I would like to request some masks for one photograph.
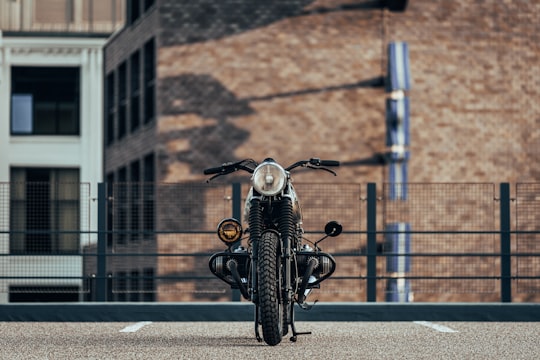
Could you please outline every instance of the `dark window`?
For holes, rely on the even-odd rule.
[[[75,286],[9,286],[9,302],[17,303],[18,302],[75,302],[79,301],[79,288]]]
[[[145,12],[150,9],[149,8],[153,6],[155,2],[155,0],[144,0],[144,10]]]
[[[130,301],[134,302],[139,301],[140,291],[140,278],[139,271],[137,270],[132,270],[130,276]]]
[[[155,113],[155,69],[156,64],[155,57],[155,43],[154,39],[150,39],[144,46],[144,76],[143,80],[144,84],[144,120],[145,124],[149,123],[154,119]]]
[[[127,126],[127,66],[125,61],[119,66],[118,73],[118,87],[119,91],[118,118],[118,140],[122,139],[126,134]]]
[[[128,0],[127,3],[127,7],[129,24],[133,24],[141,15],[141,4],[140,0]]]
[[[116,107],[115,96],[115,73],[113,72],[107,76],[106,83],[106,117],[107,123],[106,128],[107,132],[106,137],[107,141],[106,145],[110,145],[114,143],[115,135],[115,111]]]
[[[116,210],[117,219],[116,220],[116,229],[117,233],[116,240],[116,244],[125,244],[126,240],[126,236],[128,216],[128,203],[127,180],[127,171],[125,167],[122,167],[118,172],[118,183],[115,184],[114,191],[114,195]]]
[[[151,153],[144,157],[144,182],[154,182],[155,180],[155,170],[154,159],[154,155],[155,154]]]
[[[145,268],[143,271],[143,301],[147,302],[154,301],[155,301],[155,288],[154,273],[154,269],[152,268]]]
[[[127,5],[126,7],[128,24],[131,25],[137,21],[140,17],[154,5],[155,0],[127,0]]]
[[[143,191],[143,231],[145,239],[149,240],[153,239],[153,233],[155,225],[154,214],[154,194],[155,190],[154,187],[155,175],[154,154],[152,153],[144,157],[143,161],[144,165],[144,183],[142,191]]]
[[[11,135],[79,135],[80,121],[79,111],[80,105],[80,73],[79,68],[69,67],[12,67],[11,122]]]
[[[80,195],[79,172],[75,169],[18,168],[11,168],[11,198],[10,225],[12,230],[17,231],[10,236],[10,252],[17,254],[56,254],[77,253],[79,249],[79,239],[76,231],[80,231]]]
[[[131,209],[130,216],[130,237],[132,241],[138,240],[140,235],[139,231],[140,219],[141,207],[142,207],[140,199],[140,161],[133,161],[130,166],[130,176],[131,174],[130,185],[131,189],[130,194],[130,205]]]
[[[114,212],[113,211],[113,201],[109,200],[107,203],[107,246],[112,248],[113,242],[113,222],[114,218],[113,216]],[[114,173],[109,173],[107,176],[107,199],[113,199],[113,187],[115,179]]]
[[[121,271],[117,273],[116,279],[115,290],[117,298],[116,297],[117,301],[124,302],[122,301],[127,301],[127,273],[123,271]]]
[[[140,83],[141,76],[140,75],[141,70],[140,63],[140,52],[138,51],[131,56],[130,61],[130,78],[131,88],[130,86],[131,94],[130,116],[131,120],[131,132],[135,131],[139,127],[140,121],[140,100],[141,96]]]

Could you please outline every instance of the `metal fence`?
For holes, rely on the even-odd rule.
[[[225,249],[215,235],[215,226],[224,216],[242,218],[247,184],[238,183],[208,184],[191,183],[172,184],[134,183],[99,184],[93,193],[89,184],[60,184],[2,183],[0,187],[0,302],[59,301],[163,302],[240,301],[240,295],[210,274],[207,262],[210,254]],[[296,187],[303,208],[305,237],[311,240],[318,239],[327,220],[339,220],[344,228],[344,234],[321,243],[324,250],[334,255],[337,262],[337,272],[313,294],[311,299],[332,302],[536,302],[540,299],[540,184],[407,184],[407,197],[392,201],[389,184],[297,183]]]

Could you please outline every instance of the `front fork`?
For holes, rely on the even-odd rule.
[[[291,326],[293,334],[290,341],[296,341],[296,336],[303,333],[297,333],[294,323],[294,294],[291,280],[292,276],[292,256],[291,239],[295,230],[293,215],[292,202],[290,198],[285,198],[282,202],[279,210],[281,215],[279,221],[279,230],[282,243],[280,261],[284,264],[283,269],[283,274],[284,282],[281,289],[282,304],[285,312],[287,310],[287,324],[284,326]],[[258,241],[261,237],[262,233],[263,217],[261,210],[260,199],[252,198],[249,218],[250,238],[252,245],[251,292],[251,301],[256,305],[255,310],[255,332],[258,341],[263,341],[259,334],[259,319],[258,296],[258,276],[257,272],[258,252]]]
[[[291,282],[291,266],[292,260],[291,239],[294,235],[295,227],[293,216],[292,202],[290,198],[286,197],[282,200],[280,211],[279,228],[282,241],[282,260],[284,264],[284,275],[285,279],[283,296],[286,305],[291,304],[293,300],[293,292]]]

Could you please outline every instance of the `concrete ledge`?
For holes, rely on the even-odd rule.
[[[219,302],[217,303],[44,303],[12,304],[0,305],[0,321],[67,322],[122,322],[145,321],[253,321],[254,306],[250,303],[242,302]],[[417,320],[432,321],[491,321],[504,322],[509,321],[540,322],[540,304],[522,303],[317,303],[310,312],[298,308],[295,314],[298,321],[413,321]]]

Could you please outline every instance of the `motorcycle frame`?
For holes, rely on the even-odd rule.
[[[275,261],[279,263],[281,279],[279,286],[279,295],[282,307],[286,314],[282,314],[280,320],[283,327],[281,331],[285,335],[290,325],[293,335],[289,340],[296,341],[298,335],[311,333],[300,333],[296,331],[294,320],[294,303],[298,302],[301,308],[308,310],[312,307],[305,303],[307,289],[319,287],[319,283],[331,276],[335,269],[336,264],[332,256],[321,251],[317,244],[329,236],[337,236],[341,231],[341,225],[334,221],[327,224],[325,228],[326,236],[313,244],[315,248],[299,249],[304,235],[301,227],[302,217],[295,190],[291,183],[290,170],[300,166],[315,169],[321,169],[336,175],[336,173],[324,166],[339,166],[339,161],[313,159],[300,161],[285,169],[286,175],[286,184],[280,193],[272,196],[260,194],[251,186],[246,204],[246,212],[249,225],[249,245],[247,250],[242,247],[233,250],[234,243],[228,243],[228,251],[212,255],[209,262],[210,270],[219,278],[229,284],[233,288],[239,288],[243,296],[255,304],[255,334],[258,341],[262,341],[259,331],[260,320],[259,273],[259,242],[267,232],[274,232],[278,237],[280,253]],[[204,170],[205,174],[214,176],[207,181],[240,170],[254,173],[256,164],[253,160],[247,159],[233,163],[226,163],[219,167]],[[238,267],[242,263],[247,289],[245,287]],[[306,266],[302,274],[302,281],[299,286],[300,272],[302,266]],[[315,282],[311,282],[311,275],[320,276]],[[305,260],[306,264],[299,263],[299,255]],[[269,158],[263,162],[275,162]],[[296,285],[293,290],[292,280]],[[330,231],[326,228],[332,224]],[[297,291],[299,297],[294,299]],[[296,271],[293,279],[293,270]]]
[[[291,244],[291,237],[296,237],[295,232],[284,236],[276,228],[275,223],[279,224],[285,216],[293,216],[293,214],[285,214],[279,211],[276,217],[271,214],[273,209],[272,206],[286,201],[290,201],[291,205],[296,201],[294,188],[290,182],[290,177],[288,173],[287,180],[287,184],[283,192],[279,195],[270,197],[254,194],[250,200],[252,204],[251,209],[256,211],[260,206],[254,206],[253,202],[258,202],[262,207],[263,229],[260,229],[260,238],[266,232],[271,231],[276,232],[280,241],[281,256],[279,260],[283,267],[282,282],[280,286],[281,297],[283,304],[284,311],[291,310],[287,315],[287,322],[286,326],[290,326],[293,333],[290,341],[296,341],[297,335],[310,333],[301,333],[297,332],[294,324],[294,292],[292,286],[292,274],[293,250]],[[258,239],[252,239],[251,270],[251,300],[255,305],[255,333],[258,341],[262,341],[259,332],[259,300],[257,292],[259,279],[258,268],[258,262],[259,258],[258,249]],[[296,239],[297,245],[300,239]],[[254,224],[249,224],[250,227]]]

